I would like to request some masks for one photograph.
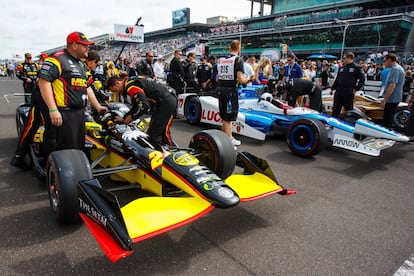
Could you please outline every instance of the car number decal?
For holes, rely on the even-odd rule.
[[[148,157],[150,161],[150,165],[153,171],[154,170],[155,170],[161,166],[163,162],[165,157],[169,155],[169,153],[168,152],[164,153],[159,151],[154,151],[149,153]]]

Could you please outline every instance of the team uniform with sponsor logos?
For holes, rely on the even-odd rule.
[[[58,52],[47,58],[45,60],[39,72],[39,77],[51,82],[53,92],[57,107],[62,116],[63,122],[62,126],[58,127],[52,125],[49,115],[49,110],[43,107],[42,112],[45,119],[45,133],[44,131],[45,151],[46,155],[55,150],[68,149],[83,149],[85,141],[85,125],[84,108],[87,103],[87,89],[88,85],[87,80],[85,64],[81,61],[76,59],[65,50]]]
[[[149,128],[147,132],[151,140],[158,144],[167,144],[172,146],[173,144],[170,132],[173,116],[176,111],[177,105],[177,99],[174,93],[165,86],[149,79],[145,79],[133,77],[126,80],[125,83],[125,90],[132,100],[132,106],[129,112],[124,115],[124,118],[130,114],[134,120],[145,114],[152,114]]]
[[[104,103],[109,100],[109,94],[105,93],[105,92],[103,89],[103,84],[99,78],[99,77],[96,76],[95,72],[88,70],[86,73],[87,78],[88,86],[91,87],[95,95],[95,96],[100,103]]]
[[[39,65],[37,63],[33,63],[21,62],[23,63],[18,64],[16,72],[18,73],[16,74],[19,79],[23,81],[23,86],[25,94],[31,94],[33,90],[36,85],[37,77],[39,69]],[[31,79],[32,82],[28,83],[26,79]]]
[[[32,91],[31,102],[31,106],[28,115],[27,121],[22,132],[19,137],[19,141],[15,153],[15,157],[24,157],[28,153],[30,149],[30,145],[32,142],[35,135],[43,121],[42,111],[42,107],[46,108],[39,90],[37,84]]]
[[[219,109],[221,118],[226,121],[236,121],[239,108],[238,95],[238,89],[237,72],[244,72],[244,68],[243,61],[239,56],[235,55],[231,55],[227,57],[219,59],[217,67],[218,69],[218,85],[216,89],[219,101]]]

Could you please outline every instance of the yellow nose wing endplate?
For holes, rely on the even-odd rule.
[[[280,186],[271,179],[263,174],[257,172],[250,175],[246,175],[236,174],[229,176],[224,182],[233,189],[239,196],[241,201],[249,201],[254,200],[280,192],[284,190],[283,187]]]
[[[208,202],[200,198],[186,197],[145,197],[133,201],[121,208],[121,210],[126,226],[129,235],[135,243],[169,231],[191,222],[201,217],[211,211],[214,207]]]

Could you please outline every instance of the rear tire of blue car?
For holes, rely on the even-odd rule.
[[[206,166],[221,178],[225,179],[232,174],[236,165],[236,152],[229,138],[222,131],[214,129],[200,131],[195,134],[190,141],[189,147],[195,150],[195,155],[202,164]]]
[[[184,114],[187,119],[188,123],[196,125],[200,123],[202,110],[200,101],[198,97],[192,97],[186,102],[184,110]]]
[[[78,185],[79,181],[84,180],[88,180],[93,178],[88,159],[83,151],[79,150],[72,149],[68,150],[63,150],[52,152],[49,156],[46,167],[47,169],[47,184],[50,204],[55,219],[60,223],[65,224],[76,223],[80,221],[79,212]]]
[[[317,120],[303,118],[305,119],[299,119],[293,122],[289,127],[287,133],[287,143],[290,150],[296,155],[304,157],[309,157],[317,154],[323,150],[327,146],[329,142],[326,129],[323,123]]]
[[[402,107],[397,109],[393,116],[393,126],[395,130],[404,132],[408,123],[408,121],[410,117],[410,112],[407,107]]]

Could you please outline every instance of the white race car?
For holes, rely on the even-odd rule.
[[[239,97],[239,112],[237,121],[233,123],[233,133],[259,140],[265,140],[266,136],[278,133],[286,133],[288,146],[293,153],[300,156],[311,156],[317,154],[325,147],[330,145],[373,156],[379,156],[381,150],[391,147],[396,142],[409,142],[409,137],[387,129],[364,118],[364,114],[354,111],[346,112],[342,120],[318,112],[305,107],[292,107],[278,100],[273,99],[271,93],[264,93],[259,97]],[[178,95],[178,115],[185,116],[190,124],[206,123],[213,125],[221,125],[221,119],[219,115],[218,99],[213,96],[206,96],[189,93]],[[345,120],[350,117],[351,124]],[[360,116],[361,120],[355,117]]]

